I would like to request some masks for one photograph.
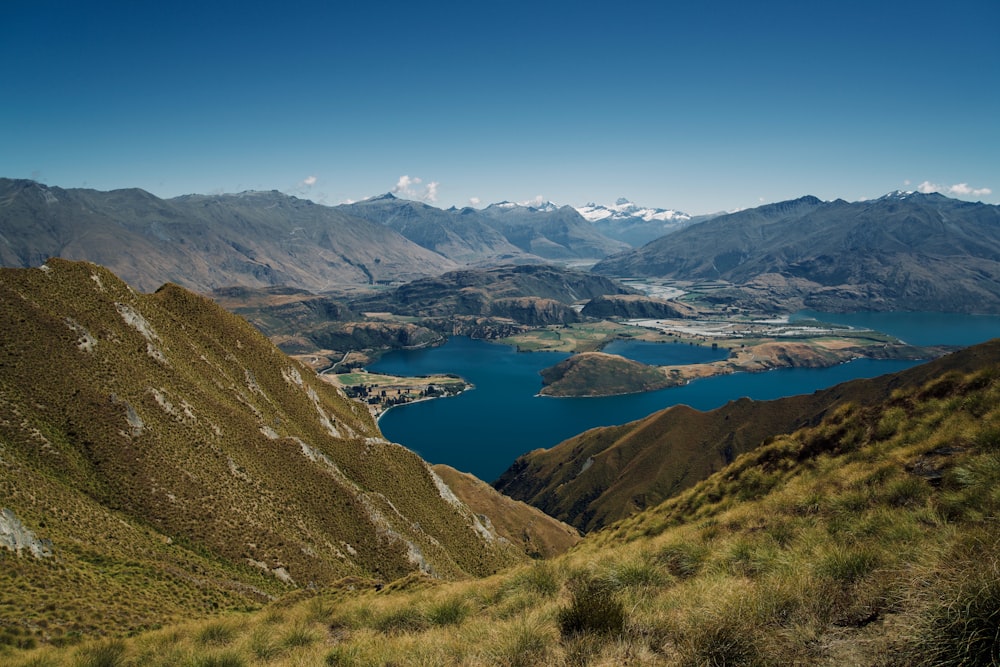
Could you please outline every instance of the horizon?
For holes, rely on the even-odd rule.
[[[1000,20],[1000,5],[986,0],[963,0],[945,10],[929,2],[846,3],[804,9],[796,3],[776,2],[760,7],[724,0],[709,6],[672,7],[643,2],[625,8],[593,3],[509,3],[481,6],[445,2],[429,8],[397,3],[338,7],[306,2],[281,12],[237,3],[173,4],[169,10],[113,0],[92,8],[55,0],[10,7],[0,54],[10,63],[0,117],[0,173],[67,188],[118,189],[137,186],[159,197],[275,190],[330,206],[387,192],[442,208],[551,201],[576,207],[626,198],[638,204],[697,215],[744,209],[810,194],[824,200],[865,201],[896,190],[935,192],[960,199],[1000,204],[1000,94],[987,75],[1000,67],[1000,51],[991,30]]]
[[[507,199],[491,202],[482,202],[475,206],[468,204],[464,206],[446,206],[415,197],[409,197],[389,191],[372,195],[356,200],[334,203],[321,202],[299,194],[281,191],[276,189],[262,190],[252,189],[235,192],[219,192],[215,193],[189,192],[171,197],[162,197],[145,189],[126,186],[115,190],[139,189],[165,200],[189,196],[220,197],[250,194],[268,194],[274,192],[286,196],[310,202],[319,206],[334,207],[348,205],[389,197],[400,200],[422,204],[442,210],[470,208],[481,211],[493,206],[507,204],[535,208],[551,205],[560,208],[568,206],[576,210],[589,206],[608,207],[625,202],[643,209],[653,209],[668,210],[693,217],[705,215],[724,215],[764,206],[816,196],[810,193],[804,193],[785,200],[761,202],[747,208],[693,214],[679,209],[670,209],[655,203],[637,202],[624,197],[619,198],[614,202],[591,201],[586,204],[579,205],[556,202],[551,200],[516,202]],[[831,199],[816,198],[825,204],[839,200],[851,203],[858,203],[876,200],[896,195],[925,195],[934,194],[957,200],[996,206],[1000,205],[954,196],[936,191],[922,192],[918,190],[909,190],[897,189],[868,198],[849,200],[842,197],[835,197]],[[46,183],[32,179],[17,179],[0,175],[0,179],[32,181],[46,188],[52,187],[69,190],[78,188]],[[110,192],[114,190],[101,190],[83,187],[78,189],[90,189],[101,192]]]

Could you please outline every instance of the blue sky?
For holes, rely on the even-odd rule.
[[[562,204],[611,203],[622,195],[642,204],[702,213],[748,207],[810,194],[826,199],[862,200],[896,189],[934,189],[963,198],[1000,204],[1000,2],[992,0],[941,2],[544,2],[254,2],[150,3],[31,0],[4,7],[0,55],[5,69],[0,94],[0,177],[33,178],[58,187],[143,188],[159,196],[275,189],[333,205],[390,191],[443,206],[546,199]]]

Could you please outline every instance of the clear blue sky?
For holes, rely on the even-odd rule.
[[[32,0],[4,4],[0,42],[0,177],[32,178],[60,187],[143,188],[159,196],[275,189],[332,204],[393,190],[443,206],[546,198],[561,204],[608,203],[623,195],[639,203],[698,213],[746,207],[806,195],[857,200],[899,189],[934,188],[964,198],[1000,204],[1000,4],[997,0],[822,2],[627,2],[509,1],[415,2],[104,2]]]

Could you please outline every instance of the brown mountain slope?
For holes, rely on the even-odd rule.
[[[866,404],[886,398],[898,387],[912,386],[953,370],[968,372],[1000,360],[1000,339],[955,353],[903,372],[870,379],[852,381],[810,394],[763,402],[741,399],[709,412],[701,412],[686,406],[675,406],[622,426],[593,429],[545,450],[537,450],[521,456],[494,484],[500,492],[539,508],[586,533],[655,505],[710,475],[735,459],[739,454],[752,450],[770,438],[818,423],[828,412],[845,403]]]
[[[574,528],[549,516],[528,504],[514,500],[497,492],[493,487],[474,476],[442,464],[436,464],[431,467],[466,505],[489,523],[499,535],[520,546],[528,553],[536,557],[548,558],[561,554],[580,541],[579,532]]]
[[[251,604],[299,586],[324,585],[350,575],[389,581],[416,571],[444,578],[486,574],[525,557],[487,528],[412,451],[384,440],[365,409],[283,354],[244,320],[177,286],[166,285],[154,294],[138,294],[103,267],[52,259],[40,269],[0,269],[0,502],[7,525],[20,525],[55,556],[35,559],[0,549],[0,589],[11,602],[0,607],[0,624],[19,617],[44,621],[53,632],[85,631],[110,625],[121,631],[174,617]]]
[[[324,291],[340,285],[411,279],[454,269],[457,265],[445,257],[421,247],[385,227],[331,208],[272,191],[213,196],[193,195],[164,200],[139,189],[110,191],[49,187],[33,181],[0,179],[0,265],[12,267],[36,267],[50,257],[92,261],[107,267],[137,289],[150,292],[168,281],[204,293],[219,287],[238,285],[257,287],[287,285],[313,291]]]

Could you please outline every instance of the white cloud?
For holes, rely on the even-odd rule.
[[[406,198],[424,201],[433,203],[437,201],[438,191],[440,183],[436,181],[432,181],[422,188],[419,187],[423,182],[421,178],[404,175],[399,178],[397,183],[391,190],[392,193]]]
[[[935,192],[945,194],[956,196],[965,196],[980,197],[992,194],[991,188],[972,188],[966,183],[960,183],[948,186],[932,183],[928,181],[924,181],[917,186],[918,191],[926,194]]]
[[[546,202],[545,198],[541,195],[536,195],[534,198],[527,201],[519,202],[520,205],[525,206],[529,206],[536,207],[540,206]]]
[[[412,186],[418,185],[423,181],[419,178],[412,178],[408,175],[402,175],[399,179],[396,185],[392,190],[392,194],[400,194],[408,196],[416,196]]]
[[[311,175],[302,180],[302,185],[309,187],[313,186],[317,182],[317,178],[315,175]]]
[[[477,197],[471,197],[469,200],[469,204],[474,207],[478,207],[481,203],[481,199]]]

